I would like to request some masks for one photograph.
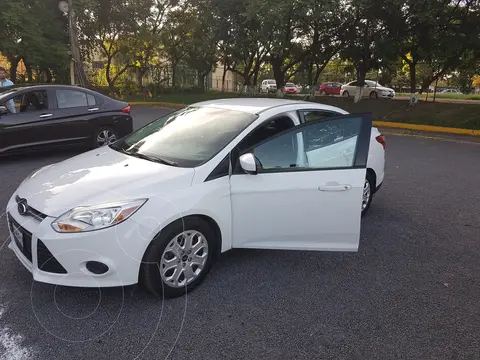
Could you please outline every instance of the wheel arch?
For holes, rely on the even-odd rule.
[[[222,233],[220,227],[216,221],[211,217],[207,215],[203,214],[190,214],[178,218],[171,221],[160,230],[151,240],[146,247],[142,256],[142,261],[140,264],[138,272],[138,278],[139,284],[143,274],[143,266],[146,262],[145,257],[148,251],[152,245],[155,239],[159,237],[165,229],[178,223],[182,223],[187,219],[197,218],[202,220],[206,222],[210,226],[214,232],[216,236],[215,250],[214,255],[214,260],[218,258],[222,251]]]
[[[377,177],[375,171],[371,168],[367,168],[367,170],[366,175],[370,177],[373,183],[373,187],[372,192],[375,193],[376,189],[376,181]]]

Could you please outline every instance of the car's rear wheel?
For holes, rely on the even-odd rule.
[[[342,97],[349,97],[349,92],[348,91],[344,91],[342,95],[344,96]]]
[[[94,138],[94,144],[93,144],[95,148],[103,146],[108,145],[114,142],[118,139],[118,135],[117,134],[112,128],[108,127],[102,127],[96,131]]]
[[[370,174],[367,174],[365,181],[363,190],[362,205],[361,212],[362,216],[366,214],[371,204],[373,196],[373,180]]]
[[[373,99],[377,99],[378,97],[378,93],[376,91],[372,91],[370,94],[370,98]]]
[[[192,217],[178,221],[166,227],[152,242],[144,255],[140,280],[147,290],[155,294],[167,297],[178,297],[192,290],[202,282],[212,266],[217,240],[215,233],[208,223],[199,218]]]
[[[327,93],[324,89],[321,93],[322,96],[323,94],[323,96],[327,95]]]

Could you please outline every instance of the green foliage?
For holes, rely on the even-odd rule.
[[[14,67],[19,60],[23,60],[28,67],[39,72],[48,72],[48,78],[64,76],[65,66],[68,62],[68,31],[66,19],[58,9],[58,2],[53,0],[15,0],[4,3],[0,12],[0,52],[10,60]]]

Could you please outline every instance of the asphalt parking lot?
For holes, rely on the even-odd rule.
[[[223,256],[200,287],[186,297],[163,301],[136,288],[92,289],[65,288],[32,282],[30,274],[7,247],[8,240],[5,215],[0,221],[0,359],[183,359],[480,359],[480,144],[454,139],[435,139],[411,136],[387,135],[387,163],[385,184],[375,198],[369,213],[363,220],[359,253],[335,253],[280,251],[231,251]],[[38,167],[73,156],[74,151],[38,156],[29,155],[0,160],[0,207],[5,208],[8,199],[26,175]],[[158,108],[134,108],[135,126],[139,127],[166,111]]]

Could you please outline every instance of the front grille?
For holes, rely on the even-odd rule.
[[[21,214],[19,215],[26,216],[31,216],[37,220],[39,221],[43,221],[47,216],[34,208],[27,204],[26,206],[26,210],[27,209],[25,214]],[[15,199],[17,204],[19,204],[23,199],[16,195]]]
[[[66,269],[62,266],[41,240],[37,240],[37,256],[38,268],[43,271],[52,273],[63,274],[67,273]]]
[[[21,226],[18,222],[14,220],[12,216],[8,213],[8,225],[12,234],[13,234],[16,228],[22,235],[22,239],[17,239],[14,235],[14,239],[18,248],[19,248],[25,257],[32,263],[32,234]]]

